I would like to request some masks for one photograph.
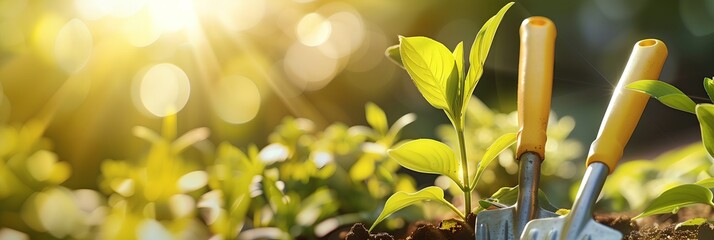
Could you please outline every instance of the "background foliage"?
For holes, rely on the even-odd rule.
[[[427,36],[451,46],[474,37],[482,23],[507,2],[503,1],[257,0],[222,1],[108,0],[71,0],[49,1],[0,0],[0,229],[0,234],[28,234],[33,238],[88,238],[93,236],[151,238],[174,236],[194,237],[216,235],[250,234],[253,228],[280,237],[287,233],[319,236],[344,223],[374,220],[386,196],[395,190],[414,190],[433,183],[449,189],[443,180],[423,175],[408,175],[382,152],[405,138],[437,138],[456,146],[447,119],[426,104],[406,75],[383,56],[384,49],[398,42],[397,35]],[[714,49],[714,4],[704,0],[678,1],[517,1],[502,22],[480,81],[466,118],[469,159],[480,159],[483,149],[502,133],[515,131],[515,105],[518,47],[518,26],[523,18],[539,14],[550,18],[558,25],[553,110],[562,116],[551,119],[543,181],[544,189],[556,207],[569,206],[570,197],[562,189],[581,177],[583,146],[592,141],[612,90],[633,43],[652,36],[666,42],[670,54],[661,77],[699,102],[708,100],[699,79],[714,75],[709,59]],[[647,169],[636,175],[621,169],[607,182],[604,209],[616,211],[639,209],[669,186],[701,180],[711,175],[711,161],[699,147],[700,134],[697,119],[659,104],[650,104],[625,153],[625,160],[655,159],[623,163],[622,169]],[[515,183],[513,155],[507,150],[485,174],[476,194],[485,196]],[[416,207],[405,210],[384,224],[385,229],[397,228],[407,221],[441,214]],[[386,109],[384,121],[374,106],[361,111],[369,100]],[[413,114],[400,122],[397,117],[412,112],[420,119],[410,124]],[[405,127],[399,139],[390,129]],[[644,188],[630,188],[624,183],[643,184]],[[376,175],[363,174],[372,167]]]

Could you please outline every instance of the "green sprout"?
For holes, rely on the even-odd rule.
[[[673,86],[667,83],[655,80],[642,80],[629,84],[626,88],[636,91],[648,94],[665,105],[675,109],[694,114],[696,115],[700,125],[702,140],[704,146],[710,157],[714,157],[714,104],[710,103],[705,103],[697,104],[680,90]],[[640,218],[652,215],[666,213],[676,213],[680,208],[689,206],[695,204],[706,204],[714,207],[712,200],[713,195],[710,189],[714,188],[714,177],[710,177],[699,181],[693,184],[683,184],[669,188],[652,201],[645,209],[642,213],[634,218]],[[704,78],[703,86],[708,95],[710,100],[714,103],[714,81],[710,78]]]
[[[407,142],[388,151],[389,156],[405,168],[422,173],[439,174],[449,177],[464,192],[465,208],[463,213],[445,199],[443,189],[436,187],[428,187],[414,193],[398,192],[392,195],[387,201],[384,208],[371,227],[370,231],[379,223],[393,213],[409,205],[426,200],[434,200],[447,206],[464,220],[472,208],[471,194],[482,173],[492,160],[516,141],[516,133],[508,133],[500,137],[491,145],[478,166],[474,177],[470,178],[464,135],[466,108],[475,88],[483,73],[483,65],[488,54],[497,29],[504,15],[514,3],[508,3],[484,24],[474,40],[469,57],[470,66],[467,71],[464,66],[463,42],[459,43],[452,52],[441,43],[426,37],[399,37],[400,44],[387,49],[386,55],[405,69],[413,80],[418,90],[430,105],[445,112],[451,123],[458,137],[460,161],[456,160],[456,155],[449,146],[439,141],[428,139],[419,139]]]

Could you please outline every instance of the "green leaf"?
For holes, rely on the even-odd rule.
[[[463,113],[459,110],[463,108],[464,81],[463,74],[463,63],[464,59],[463,52],[463,42],[460,42],[455,48],[453,52],[453,56],[455,60],[455,66],[454,77],[449,77],[447,84],[447,89],[446,93],[449,106],[452,111],[446,111],[453,123],[457,126],[463,127],[462,118]]]
[[[710,178],[703,179],[695,183],[696,184],[701,186],[707,188],[711,189],[714,188],[714,177]]]
[[[627,88],[636,91],[645,93],[653,97],[665,105],[675,109],[695,114],[694,113],[696,104],[687,96],[681,91],[675,87],[665,82],[654,80],[640,80],[627,85]]]
[[[374,174],[375,164],[375,155],[371,154],[365,154],[356,161],[350,169],[349,172],[350,177],[353,181],[358,182],[366,179]]]
[[[462,41],[458,43],[453,52],[453,54],[458,72],[458,78],[459,80],[464,79],[464,69],[463,64],[464,66],[463,46],[463,41]]]
[[[400,54],[402,58],[402,62],[413,81],[422,95],[430,104],[436,108],[450,111],[447,99],[447,82],[449,82],[449,78],[456,77],[455,70],[455,61],[451,52],[442,44],[432,39],[425,37],[400,37]]]
[[[482,27],[477,35],[471,48],[470,56],[469,60],[472,66],[482,66],[484,63],[488,55],[494,38],[501,21],[505,14],[515,2],[510,2],[500,9],[498,13],[491,17]]]
[[[568,209],[558,209],[555,213],[560,216],[564,216],[570,213],[570,210]]]
[[[385,112],[378,106],[372,102],[368,102],[365,106],[366,119],[370,126],[376,130],[380,135],[386,135],[388,128],[387,118]]]
[[[706,149],[710,156],[714,157],[714,104],[700,104],[696,106],[696,114],[700,124],[702,139],[704,145]]]
[[[705,218],[693,218],[686,221],[679,223],[675,225],[675,230],[679,229],[680,227],[687,226],[700,226],[706,223],[708,223],[708,220]]]
[[[476,173],[474,178],[470,186],[475,186],[479,180],[482,174],[493,160],[505,150],[515,143],[517,139],[517,133],[506,133],[494,141],[491,146],[488,147],[481,160],[478,165]]]
[[[386,56],[393,62],[402,68],[404,68],[404,67],[400,53],[400,49],[399,44],[395,45],[394,45],[387,48],[385,52],[385,56]]]
[[[408,142],[388,151],[388,155],[404,167],[411,170],[423,173],[438,174],[444,175],[449,177],[458,184],[461,185],[459,174],[458,176],[459,164],[456,160],[452,149],[443,143],[430,139],[416,139]]]
[[[386,202],[384,208],[370,228],[370,233],[375,226],[395,212],[415,203],[422,201],[428,201],[433,200],[446,205],[456,212],[460,217],[464,218],[464,214],[459,211],[456,207],[444,199],[444,193],[442,189],[434,186],[431,186],[414,193],[398,192],[389,197]]]
[[[388,145],[389,146],[391,146],[398,136],[400,131],[407,125],[415,121],[416,119],[416,114],[412,113],[410,113],[401,117],[396,121],[394,123],[388,131],[386,137]]]
[[[704,88],[708,95],[711,101],[714,102],[714,80],[711,78],[704,77]]]
[[[714,206],[712,200],[713,196],[711,191],[707,188],[694,184],[686,184],[677,186],[666,191],[652,201],[648,207],[640,214],[633,219],[636,219],[656,214],[675,213],[682,207],[684,207],[699,203],[706,204]]]
[[[502,19],[506,13],[514,3],[510,2],[500,9],[499,12],[488,20],[484,24],[477,34],[471,48],[469,56],[470,67],[465,82],[466,80],[464,91],[462,109],[459,109],[463,115],[469,100],[483,72],[483,66],[489,53],[494,37]]]

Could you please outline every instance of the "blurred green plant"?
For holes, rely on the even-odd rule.
[[[206,139],[209,135],[208,128],[197,128],[177,137],[176,130],[176,115],[171,115],[164,118],[161,134],[144,127],[135,127],[133,131],[134,135],[148,141],[151,145],[146,155],[130,161],[106,160],[101,165],[100,190],[108,195],[107,201],[108,211],[97,236],[102,239],[167,239],[193,235],[202,236],[206,234],[203,225],[196,218],[196,198],[204,191],[208,181],[208,173],[202,169],[202,163],[185,158],[182,154],[188,147]]]
[[[220,144],[215,152],[208,141],[208,128],[197,128],[177,137],[175,115],[164,118],[160,134],[144,127],[135,127],[132,134],[151,143],[146,155],[130,160],[106,160],[101,164],[100,192],[86,189],[72,190],[60,186],[70,175],[69,164],[57,161],[57,155],[49,151],[49,141],[41,137],[44,129],[41,124],[32,122],[20,127],[0,126],[0,211],[3,233],[43,238],[160,239],[195,238],[236,239],[257,239],[265,237],[277,239],[310,238],[324,237],[339,227],[374,218],[374,211],[390,192],[415,190],[415,182],[409,175],[398,173],[399,165],[387,159],[387,150],[397,143],[401,130],[416,119],[414,114],[405,114],[389,127],[386,114],[376,104],[368,103],[365,109],[369,126],[347,126],[338,122],[321,131],[316,131],[313,123],[306,119],[285,118],[270,136],[268,145],[261,149],[251,144],[245,152],[227,143]],[[421,209],[413,208],[387,224],[389,228],[402,228],[405,222],[423,218]],[[193,145],[205,160],[185,152]]]
[[[686,159],[688,164],[682,164],[697,175],[700,180],[692,185],[685,182],[679,183],[682,185],[671,185],[665,189],[660,195],[652,200],[642,213],[634,218],[640,218],[652,215],[666,213],[676,213],[680,208],[690,206],[694,204],[706,204],[714,207],[711,189],[714,188],[714,177],[712,177],[712,161],[711,157],[714,157],[714,104],[708,103],[703,103],[697,104],[680,90],[673,86],[667,83],[655,80],[640,80],[627,86],[628,89],[641,92],[648,94],[662,103],[669,107],[696,115],[700,125],[703,147],[709,155],[694,159],[703,159],[705,162],[698,162],[693,159]],[[703,85],[711,101],[714,102],[714,81],[710,78],[704,78]],[[683,167],[670,165],[676,169],[681,171]],[[647,165],[640,162],[636,162],[631,164]],[[697,168],[690,168],[695,165]]]
[[[58,161],[57,155],[51,151],[51,145],[48,139],[42,137],[45,127],[40,121],[31,121],[21,126],[11,126],[0,122],[0,227],[0,238],[10,237],[29,238],[26,233],[32,233],[33,237],[42,238],[90,238],[89,232],[92,226],[96,225],[95,211],[98,204],[86,204],[80,205],[80,201],[97,196],[95,191],[83,189],[73,191],[60,185],[71,176],[71,166],[66,162]]]
[[[373,211],[389,192],[397,190],[415,190],[414,180],[407,175],[396,173],[400,166],[386,159],[386,150],[397,142],[400,131],[407,125],[415,120],[414,114],[406,114],[389,127],[386,113],[375,104],[367,103],[365,109],[368,126],[356,126],[348,127],[340,123],[331,124],[323,131],[316,131],[313,123],[307,119],[287,117],[268,138],[270,142],[263,150],[251,145],[246,153],[226,143],[219,145],[215,162],[208,165],[210,191],[202,195],[198,205],[204,219],[213,233],[222,238],[254,239],[258,236],[279,239],[288,239],[298,236],[311,238],[327,236],[339,227],[371,218]],[[401,215],[411,221],[421,218],[423,214],[415,209],[407,214]],[[393,221],[389,228],[403,227],[404,220]]]
[[[436,140],[426,139],[411,140],[388,151],[389,156],[405,168],[422,173],[437,174],[449,177],[461,190],[465,200],[464,212],[460,211],[444,198],[444,193],[441,188],[429,187],[414,193],[398,192],[392,195],[387,201],[384,208],[371,227],[370,231],[384,219],[393,213],[407,206],[420,201],[434,200],[447,206],[463,219],[471,212],[471,194],[484,169],[497,155],[515,142],[516,133],[508,133],[498,138],[489,148],[490,154],[484,154],[490,157],[482,159],[473,178],[470,177],[464,135],[465,119],[468,103],[483,72],[483,66],[497,29],[504,15],[514,3],[508,3],[484,24],[474,40],[469,57],[470,63],[468,70],[464,68],[463,42],[459,43],[452,52],[441,43],[426,37],[399,37],[400,44],[386,49],[386,55],[403,67],[408,73],[422,96],[435,108],[443,110],[449,119],[458,137],[460,161],[456,161],[456,155],[449,146]]]
[[[568,138],[575,126],[575,121],[571,116],[557,117],[556,113],[551,112],[546,134],[548,139],[545,150],[547,161],[543,162],[541,174],[542,188],[552,203],[559,203],[565,205],[573,198],[567,191],[561,191],[571,187],[576,181],[575,177],[583,171],[582,165],[575,162],[583,151],[582,144],[576,140]],[[493,143],[498,137],[518,130],[517,111],[502,113],[494,111],[478,99],[474,97],[469,103],[467,111],[465,137],[467,150],[467,158],[473,159],[492,158],[486,155],[489,144]],[[509,188],[517,184],[517,178],[507,176],[515,176],[518,171],[518,164],[515,160],[515,147],[510,147],[497,156],[497,164],[490,165],[483,171],[481,180],[483,184],[478,185],[474,192],[481,198],[489,196],[490,200],[497,201],[492,194],[504,188]],[[458,142],[457,137],[450,125],[442,125],[437,128],[437,134],[441,140],[456,150]],[[441,176],[436,178],[436,185],[449,190],[456,198],[460,198],[458,186],[450,183],[446,177]],[[474,212],[482,210],[482,200]],[[463,200],[451,200],[458,202]]]
[[[280,239],[327,237],[341,226],[375,219],[380,207],[388,200],[387,206],[405,205],[390,203],[425,199],[445,199],[442,188],[430,187],[412,196],[408,194],[386,199],[392,192],[416,192],[416,183],[411,176],[398,172],[401,166],[388,158],[388,149],[406,145],[398,140],[400,132],[417,118],[411,113],[400,117],[390,125],[386,113],[374,103],[367,103],[365,109],[367,126],[347,126],[338,122],[318,132],[311,120],[287,117],[269,137],[269,144],[261,149],[251,144],[244,151],[228,143],[222,143],[215,149],[207,140],[210,131],[206,128],[197,128],[178,136],[175,115],[164,118],[160,133],[144,127],[135,127],[132,134],[150,144],[145,155],[128,160],[106,160],[101,164],[100,191],[85,189],[71,190],[60,185],[71,175],[68,163],[57,161],[57,156],[49,150],[51,145],[47,139],[42,138],[43,126],[32,122],[20,127],[2,125],[0,129],[0,201],[0,220],[7,234],[10,230],[33,238],[172,239],[179,238],[254,239],[265,237]],[[467,132],[470,156],[495,159],[499,151],[487,151],[487,146],[499,134],[517,128],[514,114],[495,113],[475,98],[470,101],[465,124],[471,131]],[[426,214],[422,208],[410,206],[385,221],[385,230],[403,228],[405,223],[423,219]],[[569,120],[550,121],[568,130]],[[492,201],[509,201],[496,193]],[[506,148],[511,144],[503,142],[504,155],[512,150]],[[445,143],[456,142],[451,136],[444,136]],[[432,208],[428,214],[437,215],[442,214]],[[491,168],[472,171],[491,172]],[[198,155],[190,151],[192,147],[198,150]],[[550,139],[558,139],[549,131]],[[562,128],[550,126],[555,132]],[[453,144],[444,151],[452,151]]]
[[[602,205],[606,206],[607,210],[612,211],[643,210],[657,198],[659,194],[667,190],[683,184],[692,183],[702,180],[711,178],[714,174],[712,167],[712,162],[701,143],[695,143],[665,153],[653,159],[628,161],[621,164],[618,168],[608,179],[603,190]]]

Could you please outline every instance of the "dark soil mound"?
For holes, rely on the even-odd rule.
[[[703,239],[710,240],[714,239],[714,225],[710,224],[706,224],[699,226],[683,226],[676,229],[674,223],[683,221],[701,215],[710,215],[713,211],[697,211],[700,210],[708,210],[708,206],[703,209],[696,209],[694,208],[681,211],[677,214],[656,218],[643,219],[647,221],[640,221],[641,226],[636,222],[625,216],[609,215],[597,215],[593,218],[598,222],[619,231],[623,234],[623,239],[628,240],[650,239],[654,240],[665,239]],[[468,217],[466,222],[456,219],[450,219],[442,221],[438,227],[428,222],[421,221],[410,225],[406,232],[408,235],[397,238],[386,233],[369,234],[364,226],[360,223],[355,224],[347,234],[346,240],[372,240],[395,239],[418,240],[439,240],[444,239],[459,240],[464,239],[473,240],[475,237],[474,230],[475,216],[471,214]]]

